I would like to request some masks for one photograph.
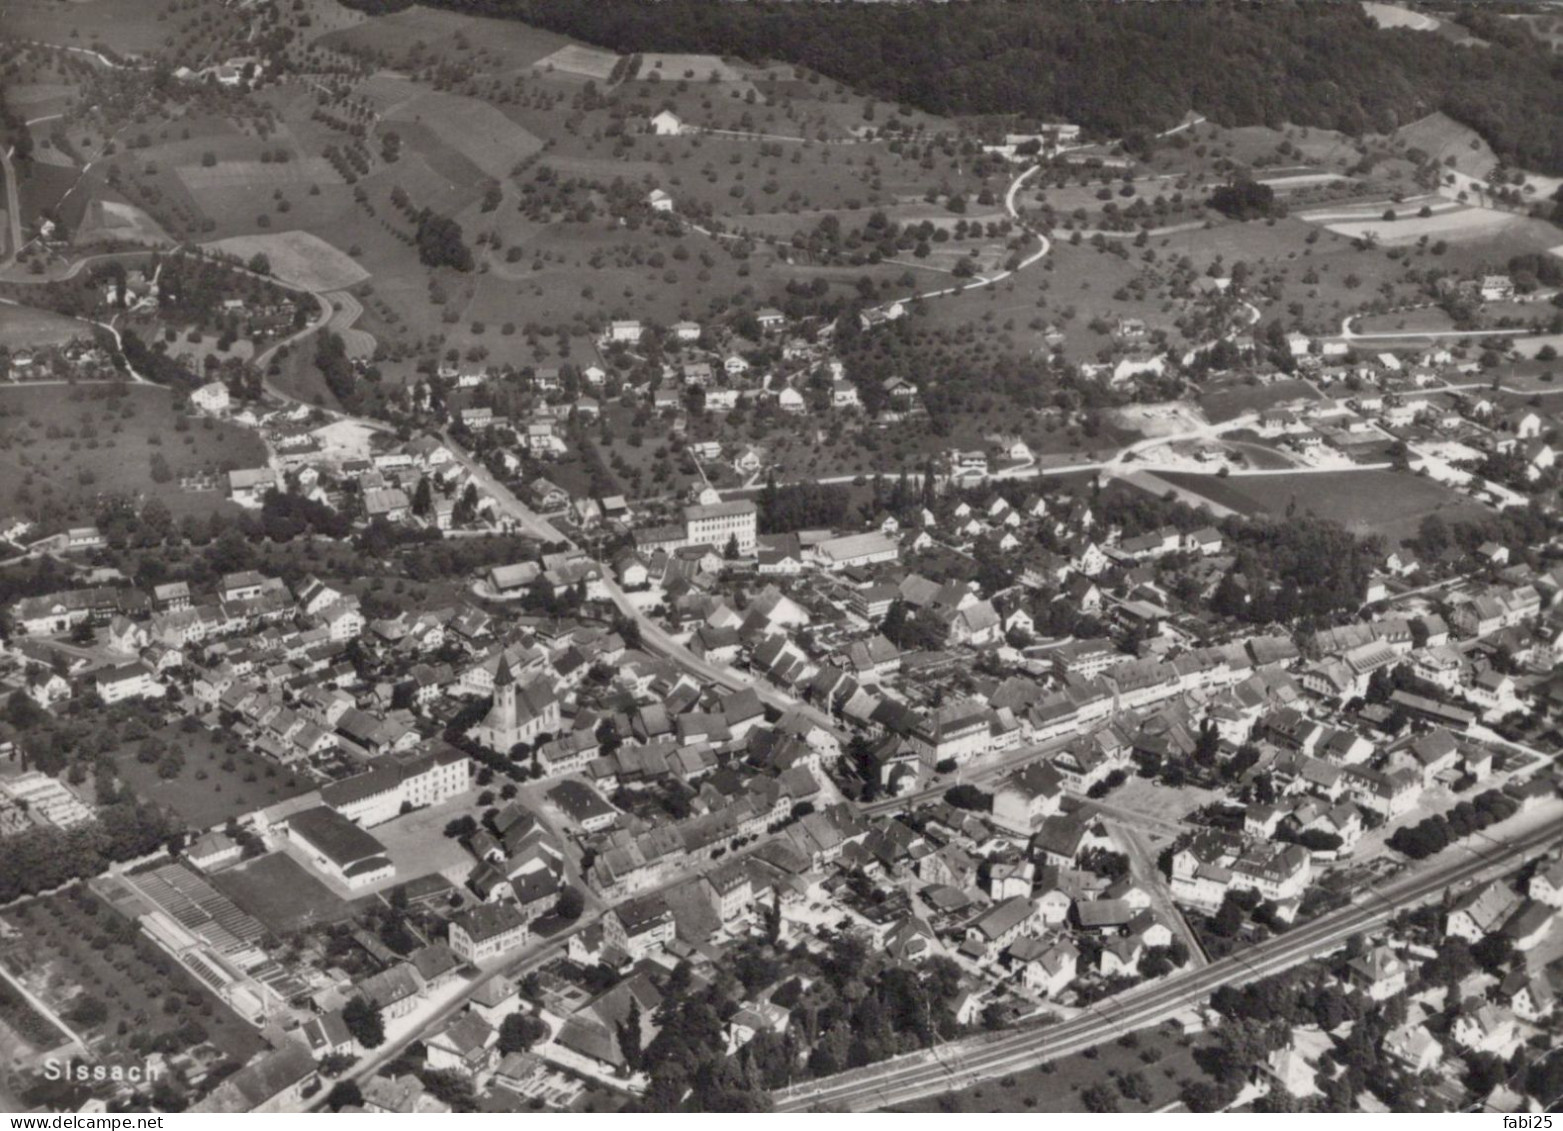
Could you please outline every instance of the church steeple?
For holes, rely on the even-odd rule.
[[[496,672],[493,705],[500,727],[507,731],[514,728],[516,716],[516,682],[507,654],[502,651],[500,664]]]

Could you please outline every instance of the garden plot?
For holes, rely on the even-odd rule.
[[[273,276],[286,283],[315,292],[341,290],[368,278],[368,273],[353,259],[319,237],[304,231],[287,232],[233,237],[204,244],[206,248],[236,256],[245,263],[258,253],[267,256]]]

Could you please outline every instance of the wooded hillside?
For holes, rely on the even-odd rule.
[[[1474,10],[1460,18],[1490,46],[1462,47],[1426,31],[1375,28],[1356,3],[1175,4],[1037,3],[1020,0],[977,0],[942,4],[808,3],[687,0],[427,0],[437,6],[473,14],[515,18],[622,52],[696,52],[797,63],[877,96],[943,114],[1014,114],[1024,118],[1075,121],[1099,137],[1169,128],[1192,108],[1225,125],[1296,123],[1357,133],[1390,130],[1438,109],[1480,131],[1505,161],[1540,172],[1563,173],[1563,67],[1522,29]],[[363,11],[381,12],[407,6],[403,0],[348,0]]]

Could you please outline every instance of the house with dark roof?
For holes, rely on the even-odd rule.
[[[484,962],[523,944],[530,933],[527,919],[515,905],[501,902],[483,904],[464,911],[451,919],[448,925],[449,942],[452,951],[467,962],[477,964]]]
[[[189,1110],[204,1113],[275,1113],[301,1110],[304,1093],[318,1079],[315,1059],[303,1044],[288,1041],[277,1050],[266,1052],[227,1078]]]

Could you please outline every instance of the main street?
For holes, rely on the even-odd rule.
[[[1154,1026],[1204,1001],[1217,988],[1256,980],[1339,950],[1352,935],[1379,927],[1400,911],[1438,897],[1453,886],[1489,880],[1519,866],[1562,837],[1563,833],[1549,810],[1538,822],[1516,817],[1508,834],[1454,847],[1357,898],[1352,905],[1319,917],[1279,936],[1198,969],[1186,969],[1097,1003],[1073,1019],[1056,1025],[964,1039],[843,1074],[782,1089],[772,1095],[777,1111],[819,1109],[871,1110],[906,1103],[1067,1056],[1123,1034]]]

